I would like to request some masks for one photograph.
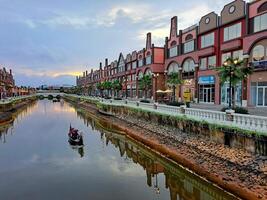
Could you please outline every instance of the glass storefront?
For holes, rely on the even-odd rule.
[[[199,85],[199,91],[198,96],[200,104],[201,103],[214,103],[215,101],[215,77],[213,76],[201,76],[203,77],[199,77],[198,83]]]
[[[252,105],[259,107],[266,107],[267,105],[267,82],[252,82],[251,85],[251,101]]]
[[[229,82],[224,83],[221,87],[221,104],[223,104],[228,105],[229,103],[229,93],[230,91],[229,86]],[[242,90],[241,81],[240,83],[236,85],[235,92],[235,103],[237,106],[241,106],[242,98]]]

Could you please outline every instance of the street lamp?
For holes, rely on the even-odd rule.
[[[238,64],[238,59],[235,59],[233,60],[229,58],[223,63],[223,66],[226,67],[224,68],[229,67],[229,109],[233,108],[232,107],[232,76],[234,72],[235,66],[236,65]]]
[[[152,75],[155,79],[155,100],[157,103],[157,92],[156,94],[157,88],[157,78],[159,77],[159,73],[154,74],[156,73],[152,73]]]

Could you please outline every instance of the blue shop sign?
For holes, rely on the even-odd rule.
[[[213,76],[201,76],[203,77],[199,77],[198,83],[201,84],[214,84],[215,82],[215,77]]]

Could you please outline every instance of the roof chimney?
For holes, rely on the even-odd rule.
[[[173,38],[171,37],[176,37],[177,35],[177,16],[173,16],[175,17],[172,17],[171,22],[171,28],[170,37]]]
[[[151,47],[151,33],[149,33],[151,32],[147,33],[146,44],[146,49],[150,49]]]
[[[108,58],[106,58],[105,61],[105,66],[108,66]]]

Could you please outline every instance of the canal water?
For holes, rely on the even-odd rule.
[[[153,200],[157,199],[164,200],[197,199],[207,200],[216,199],[235,199],[234,197],[171,162],[155,154],[144,146],[137,143],[118,131],[113,129],[111,125],[80,111],[63,101],[55,103],[48,100],[41,100],[14,114],[15,119],[13,123],[0,128],[0,199],[7,200],[23,199],[28,200],[50,200],[54,199],[71,200],[75,199],[80,200],[84,199],[97,200]],[[67,135],[70,124],[84,133],[84,147],[79,149],[71,147],[68,143]]]

